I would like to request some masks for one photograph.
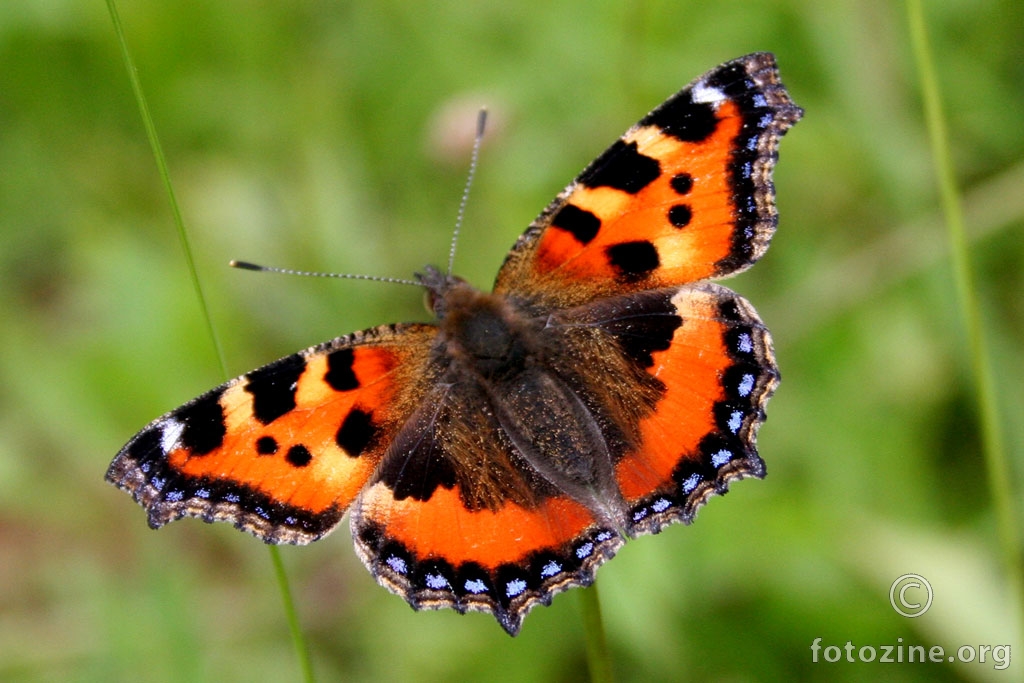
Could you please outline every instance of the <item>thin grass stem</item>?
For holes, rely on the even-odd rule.
[[[596,683],[610,683],[614,680],[611,657],[608,649],[600,605],[598,589],[596,583],[580,591],[580,601],[588,666],[591,682]]]
[[[279,548],[273,545],[267,545],[268,548],[281,595],[284,610],[289,626],[294,647],[302,673],[303,680],[307,683],[313,683],[315,679],[310,652],[298,618],[292,595],[290,584]]]
[[[921,87],[924,110],[950,248],[953,274],[958,304],[966,334],[985,465],[997,524],[999,545],[1010,588],[1009,599],[1014,602],[1017,619],[1023,618],[1021,600],[1024,593],[1024,576],[1021,565],[1021,543],[1013,494],[1011,471],[1003,439],[999,407],[990,354],[978,301],[978,294],[970,259],[959,190],[949,148],[949,137],[941,100],[940,88],[930,47],[922,0],[907,0],[910,37]]]
[[[227,365],[218,334],[212,320],[195,263],[189,239],[176,198],[165,157],[127,43],[123,27],[114,0],[106,0],[108,8],[137,105],[139,109],[154,158],[165,189],[194,290],[209,337],[215,349],[222,375],[228,377]],[[308,648],[298,620],[286,572],[277,547],[269,546],[270,558],[275,571],[282,597],[283,606],[296,652],[305,681],[312,682],[314,678]]]

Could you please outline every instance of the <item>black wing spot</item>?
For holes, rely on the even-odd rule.
[[[651,368],[654,364],[653,354],[669,349],[675,334],[684,321],[677,313],[670,296],[665,296],[662,304],[644,310],[642,315],[630,315],[616,316],[601,324],[602,328],[613,335],[627,355],[645,368]]]
[[[595,238],[601,226],[601,220],[594,214],[571,204],[567,204],[553,217],[551,225],[569,232],[581,245],[586,245]]]
[[[141,466],[147,464],[162,463],[165,455],[163,450],[162,437],[162,429],[154,428],[142,432],[124,449],[123,454]]]
[[[357,407],[353,407],[343,421],[336,435],[336,443],[341,448],[351,457],[358,457],[373,440],[378,430],[377,426],[373,423],[371,414]]]
[[[349,391],[358,388],[360,384],[353,370],[354,352],[352,348],[341,348],[327,355],[327,361],[328,369],[323,379],[336,391]]]
[[[669,222],[675,227],[682,228],[687,227],[692,219],[692,211],[689,205],[682,204],[672,206],[668,213]]]
[[[256,450],[259,455],[274,455],[278,450],[278,443],[272,436],[263,436],[256,440]]]
[[[642,279],[660,266],[660,259],[656,247],[649,241],[634,241],[613,245],[607,248],[606,252],[610,264],[619,274],[623,278],[629,281],[634,281]]]
[[[295,394],[298,380],[306,367],[306,360],[300,355],[296,354],[279,360],[248,374],[245,390],[253,396],[253,414],[258,421],[265,425],[288,413],[296,407]]]
[[[313,457],[310,451],[303,444],[297,444],[290,447],[285,457],[288,463],[296,467],[305,467],[310,463]]]
[[[175,418],[184,424],[181,439],[182,446],[194,455],[205,455],[220,447],[226,434],[226,427],[223,409],[219,402],[223,389],[208,393],[182,408]]]
[[[674,191],[680,195],[687,195],[692,191],[693,185],[693,177],[688,173],[683,172],[675,175],[670,181],[670,185]]]
[[[713,107],[710,103],[698,103],[693,101],[691,92],[687,91],[679,94],[667,101],[642,120],[639,125],[644,126],[653,125],[658,127],[666,134],[685,142],[699,143],[705,140],[713,134],[719,123]]]
[[[443,448],[430,435],[427,440],[420,443],[410,452],[402,453],[400,457],[391,457],[384,460],[378,476],[382,482],[389,487],[397,501],[409,498],[422,501],[429,500],[438,486],[451,490],[457,482],[456,472],[451,462],[445,455]]]
[[[626,143],[619,139],[580,175],[579,182],[590,188],[609,187],[636,195],[661,175],[660,164],[656,159],[640,154],[636,142]]]

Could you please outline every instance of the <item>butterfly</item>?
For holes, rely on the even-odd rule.
[[[773,55],[759,52],[722,64],[688,85],[634,125],[554,199],[512,247],[489,294],[431,266],[418,275],[436,319],[431,323],[390,324],[344,336],[296,353],[232,380],[152,421],[120,450],[105,476],[146,508],[153,529],[185,516],[229,522],[269,543],[308,544],[333,530],[348,511],[356,553],[379,582],[416,608],[490,612],[510,635],[517,635],[528,611],[570,587],[592,583],[596,570],[628,539],[658,532],[671,522],[691,522],[700,506],[735,480],[766,474],[755,443],[765,404],[780,381],[770,335],[749,302],[710,279],[742,272],[764,255],[777,224],[772,177],[779,139],[802,115],[780,82]]]

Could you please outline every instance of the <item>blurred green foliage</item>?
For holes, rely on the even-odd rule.
[[[378,284],[264,276],[227,269],[231,257],[302,268],[406,277],[426,262],[443,263],[464,178],[476,107],[487,104],[493,116],[456,261],[459,273],[486,287],[514,239],[553,195],[622,131],[672,92],[721,61],[757,50],[775,51],[791,95],[808,113],[784,140],[776,176],[781,222],[773,247],[759,266],[728,284],[752,300],[773,331],[784,378],[759,441],[770,475],[764,482],[742,482],[702,511],[696,524],[632,542],[599,574],[610,652],[620,680],[1011,680],[1015,675],[987,664],[812,663],[810,643],[965,645],[1021,644],[1014,599],[1001,574],[971,387],[902,5],[884,0],[684,3],[263,2],[122,1],[122,20],[162,141],[217,327],[233,374],[334,336],[382,322],[424,318],[418,291]],[[227,526],[185,521],[153,534],[135,504],[101,480],[110,458],[147,421],[223,380],[187,277],[171,218],[103,2],[0,3],[0,678],[7,680],[296,680],[298,671],[266,552],[259,543]],[[925,3],[964,201],[1015,477],[1019,476],[1024,438],[1024,239],[1024,25],[1018,0]],[[340,531],[321,543],[283,551],[321,680],[581,680],[586,671],[575,590],[534,611],[512,641],[486,616],[415,612],[374,584]],[[889,584],[906,571],[922,574],[935,586],[935,605],[919,619],[900,618],[888,604]]]

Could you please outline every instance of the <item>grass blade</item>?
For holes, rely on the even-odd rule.
[[[996,518],[1000,548],[1004,566],[1010,585],[1010,593],[1017,606],[1015,612],[1021,618],[1021,599],[1024,594],[1024,577],[1021,566],[1021,545],[1011,481],[1011,471],[1004,443],[991,359],[977,299],[975,280],[970,261],[962,208],[949,148],[949,138],[921,0],[907,0],[910,37],[921,87],[925,117],[932,150],[943,212],[947,227],[954,280],[960,312],[967,338],[985,465]]]
[[[165,157],[127,43],[114,0],[107,0],[107,5],[133,91],[153,154],[165,189],[194,290],[209,337],[215,349],[222,375],[228,379],[227,365],[217,331],[212,321],[196,266],[188,236],[176,198]],[[304,680],[312,683],[314,677],[308,647],[297,616],[288,579],[278,547],[268,546],[270,557],[281,593],[283,606]]]
[[[599,594],[596,583],[580,591],[580,600],[588,666],[591,682],[596,683],[613,683],[612,663],[607,644],[602,616],[600,607]]]

